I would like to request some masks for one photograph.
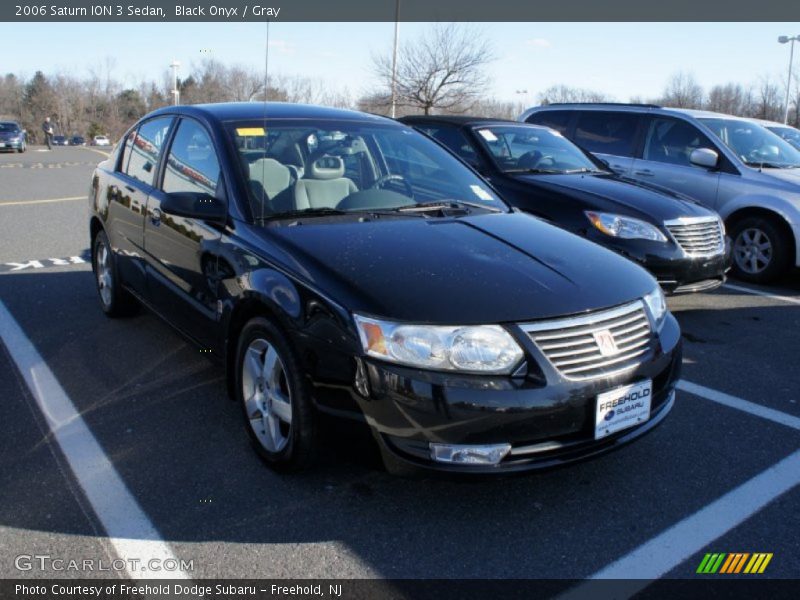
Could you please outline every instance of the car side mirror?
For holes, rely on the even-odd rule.
[[[181,192],[167,194],[161,203],[161,209],[164,213],[177,216],[220,223],[224,223],[227,218],[227,207],[225,202],[209,194],[198,192]]]
[[[708,169],[713,169],[717,167],[719,160],[719,156],[716,151],[706,148],[699,148],[692,151],[689,158],[691,164]]]

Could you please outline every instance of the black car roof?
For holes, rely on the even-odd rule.
[[[166,107],[156,110],[150,115],[167,114],[181,114],[203,116],[209,119],[219,121],[260,119],[265,117],[269,119],[301,119],[342,120],[389,123],[394,121],[385,117],[356,111],[311,105],[279,102],[267,102],[266,106],[261,102],[234,102],[228,103],[204,104]]]

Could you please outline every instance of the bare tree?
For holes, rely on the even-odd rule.
[[[702,108],[703,104],[704,93],[702,88],[696,81],[693,75],[689,73],[679,72],[671,77],[663,93],[660,103],[666,106],[680,108]]]
[[[559,84],[550,87],[538,94],[538,99],[541,104],[583,102],[606,102],[611,100],[611,97],[601,92],[583,88],[575,88],[563,84]]]
[[[783,121],[783,116],[784,96],[781,92],[781,87],[768,76],[765,76],[761,78],[755,93],[755,100],[751,116],[762,119],[777,121]]]
[[[421,110],[426,114],[436,111],[469,110],[473,103],[484,94],[490,83],[484,69],[494,59],[491,47],[478,31],[461,24],[436,25],[432,30],[416,39],[405,42],[398,51],[396,85],[397,104]],[[374,70],[384,87],[379,94],[374,94],[373,98],[391,98],[392,78],[392,53],[373,57]]]
[[[735,115],[746,115],[750,113],[752,101],[752,88],[745,88],[742,84],[732,82],[722,85],[717,85],[711,88],[709,92],[706,107],[710,110],[717,112]]]

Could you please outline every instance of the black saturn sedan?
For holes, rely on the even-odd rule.
[[[259,455],[276,469],[295,470],[311,464],[322,413],[360,420],[372,430],[390,471],[424,467],[467,472],[504,472],[559,464],[611,449],[652,429],[670,412],[681,361],[680,331],[653,276],[617,254],[505,205],[488,184],[442,147],[415,130],[389,119],[355,112],[299,105],[246,103],[171,107],[152,112],[133,126],[93,175],[89,224],[93,266],[101,308],[111,317],[129,314],[141,303],[222,360],[233,399],[241,405],[246,429]]]
[[[399,119],[434,138],[483,175],[510,204],[611,249],[639,263],[653,274],[666,292],[674,294],[711,290],[724,283],[730,264],[730,243],[725,234],[724,224],[717,214],[689,198],[663,188],[623,178],[610,171],[600,160],[585,152],[554,130],[539,126],[471,117],[413,116]]]

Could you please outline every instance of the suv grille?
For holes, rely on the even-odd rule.
[[[600,311],[584,316],[524,324],[520,326],[531,338],[559,373],[568,379],[577,380],[596,379],[634,368],[640,364],[650,348],[651,332],[650,322],[641,300],[612,310]]]
[[[690,256],[708,256],[720,253],[724,250],[724,235],[720,220],[714,217],[701,217],[697,218],[682,218],[664,222],[666,227],[686,254]]]

